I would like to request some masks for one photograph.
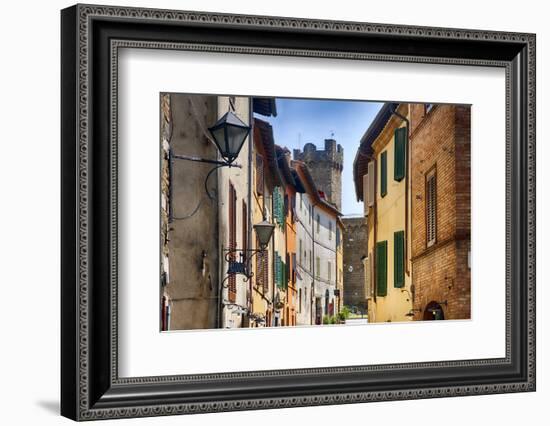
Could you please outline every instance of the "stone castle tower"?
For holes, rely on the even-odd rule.
[[[367,256],[368,238],[366,219],[362,216],[344,216],[341,218],[344,226],[343,239],[343,276],[344,282],[343,301],[344,305],[357,307],[366,313],[365,274],[365,268],[362,260]]]
[[[341,211],[342,193],[342,187],[341,176],[343,168],[343,148],[333,139],[325,139],[325,150],[318,150],[314,144],[310,143],[305,144],[303,151],[295,148],[293,154],[295,160],[303,161],[308,167],[318,189],[324,192],[328,201],[336,205],[337,209]]]

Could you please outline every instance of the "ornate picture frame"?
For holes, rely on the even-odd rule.
[[[253,16],[87,5],[76,5],[61,12],[62,90],[61,152],[62,168],[62,267],[61,300],[62,337],[61,414],[74,420],[85,420],[242,410],[531,391],[535,390],[535,34],[517,33]],[[123,47],[204,51],[414,63],[491,66],[506,70],[506,353],[504,358],[318,368],[190,375],[124,378],[118,377],[117,276],[117,125],[118,49]]]

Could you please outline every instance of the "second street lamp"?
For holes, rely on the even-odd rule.
[[[258,224],[252,225],[256,233],[261,250],[265,250],[270,241],[274,231],[275,225],[264,220]]]
[[[241,274],[245,276],[247,281],[251,279],[253,274],[250,270],[250,263],[252,258],[256,255],[264,253],[273,235],[275,225],[263,220],[262,222],[252,225],[258,238],[259,247],[254,249],[248,249],[236,248],[232,249],[228,248],[224,250],[226,252],[225,257],[228,264],[227,277],[237,274]],[[239,262],[237,259],[237,253],[239,256]]]
[[[256,255],[265,256],[267,247],[273,236],[275,225],[265,220],[252,226],[256,232],[259,247],[254,249],[232,248],[228,248],[224,249],[225,253],[225,259],[228,265],[226,275],[219,287],[219,292],[218,296],[220,301],[221,309],[218,319],[221,325],[222,319],[221,314],[225,306],[237,309],[241,309],[247,314],[249,318],[255,318],[256,321],[265,322],[265,318],[251,312],[246,308],[234,303],[227,303],[223,301],[223,289],[228,287],[226,283],[229,278],[239,274],[244,275],[246,282],[251,280],[253,273],[250,268],[252,258]]]

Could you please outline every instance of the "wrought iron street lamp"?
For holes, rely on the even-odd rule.
[[[275,225],[264,220],[258,224],[252,225],[256,233],[261,250],[265,250],[271,239],[274,231]]]
[[[258,254],[263,255],[273,235],[275,225],[264,220],[262,222],[252,225],[258,238],[259,248],[253,249],[229,248],[224,250],[226,251],[225,258],[228,264],[227,276],[226,278],[237,274],[241,274],[245,276],[247,281],[252,278],[253,274],[250,270],[250,264],[252,257]]]
[[[254,256],[258,254],[262,256],[266,255],[266,250],[272,238],[275,226],[264,219],[262,222],[253,225],[258,241],[259,247],[254,249],[230,248],[225,249],[225,257],[228,267],[225,278],[223,279],[219,288],[219,298],[222,308],[227,307],[236,306],[236,303],[228,303],[223,301],[222,294],[223,289],[228,287],[227,282],[230,278],[239,274],[244,276],[244,282],[249,282],[253,276],[253,272],[250,269],[251,261]],[[258,323],[263,322],[264,324],[266,319],[253,313],[248,309],[241,307],[247,316]],[[220,315],[219,320],[221,325],[222,320]]]
[[[228,111],[225,115],[220,118],[214,125],[208,129],[212,136],[220,154],[227,164],[231,164],[238,156],[241,150],[245,140],[249,133],[251,128],[236,116],[232,111]]]
[[[227,111],[213,126],[208,129],[220,155],[222,160],[207,159],[198,157],[175,154],[170,149],[169,156],[170,169],[172,169],[172,162],[175,160],[184,160],[212,164],[217,165],[209,171],[204,181],[205,192],[211,200],[214,198],[208,189],[208,180],[214,171],[222,167],[232,167],[241,168],[242,166],[234,163],[240,152],[246,139],[250,132],[251,127],[247,125],[231,111]],[[194,209],[192,214],[183,218],[184,219],[190,217],[197,212],[200,204]],[[174,219],[171,211],[170,213],[170,220]]]

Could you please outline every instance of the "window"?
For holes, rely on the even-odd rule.
[[[284,284],[284,288],[288,287],[289,282],[291,279],[292,274],[291,263],[291,257],[290,253],[286,253],[285,260],[285,267]]]
[[[375,191],[376,186],[375,185],[375,162],[371,160],[368,164],[368,172],[367,177],[368,175],[367,195],[365,198],[365,202],[367,202],[368,206],[371,207],[374,205],[376,196]]]
[[[333,226],[331,221],[329,221],[329,240],[332,240]]]
[[[265,294],[269,289],[269,255],[268,251],[260,251],[256,256],[256,285],[262,288]],[[256,238],[256,247],[259,247],[259,240],[260,239]]]
[[[427,114],[433,109],[434,105],[435,104],[427,103],[429,104],[424,104],[425,112],[425,114]]]
[[[405,275],[405,257],[404,252],[405,246],[404,235],[404,231],[399,231],[394,233],[394,287],[400,288],[404,287]]]
[[[312,252],[310,249],[309,253],[310,263],[310,270],[313,274],[313,265],[312,261],[313,262]]]
[[[283,226],[285,221],[285,205],[286,207],[285,199],[281,187],[275,187],[273,193],[273,215],[277,223],[281,226]]]
[[[248,254],[247,249],[248,251],[248,211],[246,202],[242,199],[242,215],[241,213],[242,221],[242,242],[241,244],[243,248],[244,260],[248,259],[247,258]]]
[[[331,263],[329,260],[327,264],[328,271],[327,276],[329,281],[330,281],[332,277],[331,276]]]
[[[300,287],[298,294],[299,298],[298,311],[300,314],[302,310],[302,290]]]
[[[364,174],[362,179],[363,185],[363,209],[364,217],[368,217],[369,213],[369,207],[370,209],[369,202],[369,174],[367,173],[368,174]]]
[[[376,291],[377,295],[382,297],[387,295],[387,241],[382,241],[376,243]]]
[[[383,197],[388,194],[387,193],[387,151],[385,151],[381,153],[380,161],[381,163],[380,168],[380,172],[381,176],[380,183],[381,187],[380,188],[381,197]]]
[[[405,177],[406,169],[406,163],[407,129],[406,127],[402,127],[395,130],[394,137],[394,181],[401,181]]]
[[[275,272],[274,270],[275,278],[275,282],[278,288],[286,288],[286,266],[281,257],[276,252],[275,257]]]
[[[436,243],[437,229],[437,197],[436,176],[436,172],[435,168],[426,174],[425,197],[426,221],[426,242],[428,248]]]
[[[302,253],[303,247],[303,243],[301,239],[299,241],[299,263],[301,266],[303,262]]]
[[[316,217],[317,225],[317,233],[321,232],[320,231],[320,216],[318,213]]]
[[[303,209],[303,199],[302,194],[297,195],[300,197],[300,211],[304,210]]]
[[[374,288],[372,284],[372,275],[373,269],[372,265],[373,259],[373,254],[369,253],[368,257],[365,260],[365,279],[366,297],[369,298],[374,296]]]
[[[320,258],[318,257],[316,257],[316,276],[319,277],[320,277]]]
[[[263,196],[264,190],[264,172],[263,157],[257,153],[256,157],[255,180],[255,186],[256,192],[258,196]]]

